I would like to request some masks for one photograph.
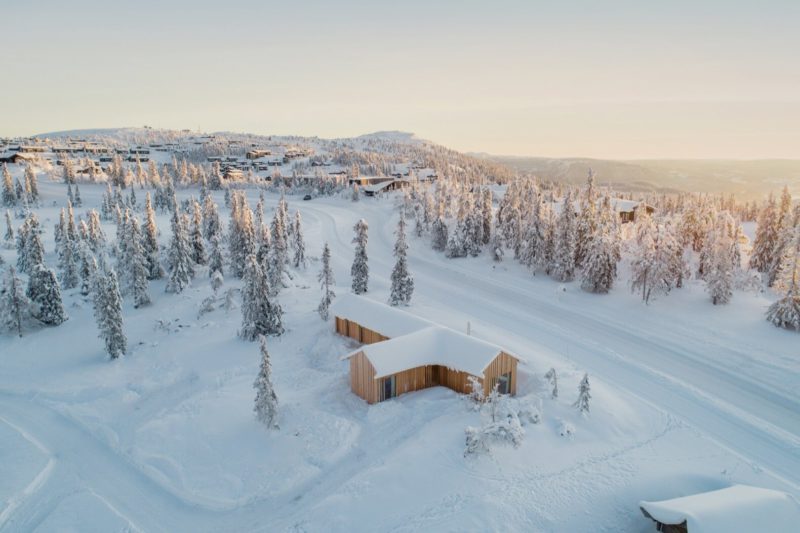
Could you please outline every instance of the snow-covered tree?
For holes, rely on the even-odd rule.
[[[555,231],[556,240],[551,273],[557,280],[564,282],[574,280],[575,268],[576,220],[571,194],[568,192],[565,196]]]
[[[774,196],[770,195],[769,199],[761,211],[758,218],[756,234],[750,259],[750,267],[760,272],[767,272],[772,261],[772,255],[776,247],[778,240],[779,221],[777,217],[776,204]]]
[[[145,202],[145,212],[146,220],[142,237],[142,244],[147,263],[148,279],[152,280],[162,278],[164,274],[159,258],[158,231],[155,218],[155,213],[152,205],[150,193],[147,192]]]
[[[10,211],[6,209],[5,216],[6,230],[4,234],[4,247],[8,248],[12,248],[14,245],[14,240],[15,236],[11,219]]]
[[[403,305],[409,305],[414,289],[414,280],[408,269],[407,255],[408,245],[406,241],[406,223],[403,215],[401,214],[396,231],[397,239],[394,248],[394,255],[396,259],[395,265],[391,274],[391,291],[389,301],[392,306]]]
[[[800,331],[800,224],[796,224],[791,239],[784,248],[780,273],[774,285],[775,289],[784,291],[784,295],[769,307],[766,317],[768,321],[776,326],[791,330]]]
[[[432,225],[431,237],[432,241],[432,249],[439,251],[445,251],[448,243],[448,229],[446,223],[440,214],[434,221]]]
[[[222,224],[219,216],[218,207],[210,195],[207,195],[204,200],[203,207],[203,213],[202,217],[203,221],[203,236],[210,242],[213,235],[222,233]]]
[[[293,264],[295,268],[305,267],[306,263],[305,252],[305,244],[301,216],[299,210],[297,210],[295,216],[292,234],[293,250],[294,251]]]
[[[207,263],[207,259],[203,234],[203,224],[201,208],[200,204],[195,201],[193,204],[193,209],[191,230],[189,235],[192,251],[192,259],[196,265],[204,265]]]
[[[335,283],[330,261],[331,257],[330,249],[327,242],[325,242],[321,258],[322,262],[322,268],[318,276],[323,292],[323,296],[318,308],[318,312],[323,320],[327,320],[329,316],[329,308],[335,296],[333,287]]]
[[[2,168],[3,182],[2,200],[3,206],[9,208],[17,206],[18,199],[11,176],[6,164],[4,163]]]
[[[572,405],[582,413],[589,413],[589,400],[591,399],[589,378],[588,377],[588,373],[585,373],[579,385],[579,395],[577,401]]]
[[[356,294],[362,294],[368,292],[368,285],[369,271],[367,251],[368,235],[368,223],[362,218],[354,225],[355,236],[352,242],[356,245],[354,260],[351,267],[352,287],[352,291]]]
[[[220,241],[221,237],[219,233],[212,234],[210,241],[209,268],[209,275],[213,276],[216,271],[221,276],[224,272],[224,263],[222,254]]]
[[[128,270],[127,278],[129,283],[129,290],[133,297],[134,308],[138,308],[151,302],[148,277],[149,273],[149,265],[146,251],[144,247],[142,231],[137,218],[133,216],[128,227],[129,232],[128,239],[126,264],[125,266]]]
[[[97,323],[100,337],[104,342],[106,351],[111,359],[116,359],[123,355],[127,352],[127,340],[123,330],[122,302],[116,273],[112,270],[104,272],[97,272],[94,291],[94,313]]]
[[[250,254],[245,261],[242,291],[242,326],[239,332],[239,336],[246,340],[252,341],[257,339],[259,335],[279,335],[283,333],[282,318],[282,311],[279,304],[271,300],[268,281],[257,261],[254,254]]]
[[[31,165],[27,165],[24,172],[25,185],[25,193],[29,204],[34,205],[38,205],[39,201],[39,193],[36,173]]]
[[[254,387],[256,392],[254,411],[259,422],[271,429],[280,429],[277,422],[278,414],[278,400],[272,383],[271,374],[272,372],[270,358],[267,348],[267,341],[265,336],[259,335],[258,339],[260,343],[261,359],[260,371],[254,383]]]
[[[0,292],[0,324],[4,331],[13,332],[22,337],[23,326],[31,315],[31,304],[27,297],[23,288],[22,281],[17,277],[16,272],[13,266],[9,266],[5,274]]]
[[[174,205],[174,211],[172,219],[172,236],[168,251],[168,260],[169,276],[166,288],[166,292],[170,292],[179,293],[189,286],[194,273],[194,264],[192,258],[192,249],[186,231],[188,224],[188,216],[180,213],[176,205]]]
[[[619,259],[619,246],[616,229],[610,204],[606,198],[599,219],[586,229],[592,233],[584,237],[588,241],[584,244],[581,286],[585,291],[604,294],[612,288],[617,272],[617,263]]]
[[[631,288],[633,292],[640,291],[644,302],[648,303],[655,294],[666,294],[673,288],[678,286],[684,274],[686,266],[682,259],[681,248],[673,232],[672,227],[665,224],[655,224],[650,216],[643,215],[637,219],[636,238],[631,265]]]
[[[786,185],[782,192],[778,210],[776,217],[777,222],[775,246],[772,251],[769,264],[767,267],[767,282],[769,287],[773,286],[776,281],[780,276],[780,271],[784,261],[784,249],[789,246],[793,235],[793,230],[795,225],[794,214],[792,211],[792,198]]]
[[[83,241],[79,244],[80,258],[80,267],[79,272],[81,280],[80,283],[80,292],[82,296],[87,296],[91,293],[98,268],[96,260],[87,242]]]
[[[716,226],[706,239],[704,245],[704,249],[708,249],[708,258],[704,275],[713,305],[728,304],[733,295],[734,275],[734,245],[732,237],[729,232],[728,221],[733,222],[729,214],[720,213]]]
[[[55,273],[40,262],[31,269],[27,290],[27,294],[33,306],[33,316],[43,324],[56,326],[66,321],[68,317],[64,309],[59,285]]]

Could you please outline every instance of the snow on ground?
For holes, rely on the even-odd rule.
[[[0,530],[285,531],[416,531],[420,530],[649,531],[654,527],[638,510],[638,501],[663,499],[743,483],[800,493],[800,342],[796,334],[774,328],[762,319],[768,297],[737,292],[730,307],[712,307],[701,285],[694,283],[646,307],[622,284],[607,296],[586,294],[576,285],[532,276],[510,260],[496,265],[486,256],[452,261],[432,251],[426,241],[412,237],[409,258],[417,288],[409,312],[462,332],[469,320],[473,336],[501,345],[521,357],[519,396],[542,398],[543,421],[527,427],[521,448],[495,448],[491,456],[463,458],[465,426],[481,424],[481,417],[458,394],[443,388],[428,389],[370,407],[349,392],[348,364],[338,359],[358,346],[339,335],[314,312],[321,295],[316,279],[323,240],[330,242],[338,294],[349,292],[352,226],[362,216],[370,223],[370,299],[386,301],[396,217],[390,197],[357,202],[323,197],[306,203],[290,197],[290,210],[301,209],[310,263],[279,296],[288,333],[269,342],[281,415],[279,432],[260,428],[252,412],[259,346],[237,339],[241,310],[222,307],[198,317],[199,302],[212,295],[206,273],[200,270],[191,288],[179,295],[165,295],[163,282],[151,283],[152,305],[136,311],[128,302],[123,306],[130,354],[115,363],[106,359],[92,319],[91,305],[72,290],[64,294],[69,321],[59,327],[0,338]],[[54,265],[52,228],[65,197],[65,185],[40,181],[45,207],[39,210],[49,265]],[[584,418],[572,407],[583,372],[589,371],[592,388],[591,414]],[[81,185],[85,208],[99,205],[103,186]],[[559,372],[560,397],[553,401],[543,375],[552,366]],[[158,215],[162,243],[169,238],[168,216]],[[268,218],[278,196],[267,194]],[[11,262],[15,252],[2,249],[3,258]],[[240,286],[227,277],[223,290]],[[215,197],[227,222],[221,193]],[[105,225],[107,236],[113,240],[114,226]]]

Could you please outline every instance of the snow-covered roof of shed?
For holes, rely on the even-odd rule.
[[[640,502],[640,508],[657,521],[665,524],[676,525],[686,522],[689,533],[728,533],[732,531],[769,531],[773,533],[786,533],[797,531],[797,525],[800,521],[800,504],[791,495],[778,491],[743,485],[735,485],[724,489],[657,502]]]
[[[331,309],[333,315],[340,318],[351,320],[364,327],[390,338],[406,335],[435,325],[431,322],[394,307],[349,293],[346,293],[336,298]]]
[[[366,345],[342,358],[346,359],[360,352],[364,353],[376,370],[376,379],[414,368],[430,365],[438,365],[457,370],[466,372],[475,376],[481,376],[486,368],[503,349],[499,346],[444,327],[434,325],[427,328],[382,342]]]

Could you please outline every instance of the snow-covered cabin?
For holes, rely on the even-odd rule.
[[[496,383],[500,392],[506,394],[516,394],[518,357],[507,353],[502,347],[444,327],[401,310],[364,298],[348,294],[336,301],[333,308],[337,332],[361,342],[365,345],[344,356],[342,360],[350,360],[351,390],[370,404],[389,399],[401,394],[436,386],[444,386],[461,393],[472,392],[470,377],[476,377],[487,395]]]
[[[797,531],[800,524],[800,505],[796,499],[790,495],[779,491],[743,485],[735,485],[724,489],[657,502],[640,501],[640,508],[645,516],[655,521],[657,531],[669,533],[730,533],[738,531],[761,531],[773,533],[788,533]]]

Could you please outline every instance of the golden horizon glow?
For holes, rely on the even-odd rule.
[[[579,0],[556,6],[549,2],[364,2],[360,1],[283,3],[263,2],[157,2],[145,0],[129,5],[110,5],[95,1],[64,3],[48,1],[17,2],[4,7],[4,28],[0,35],[0,137],[71,129],[139,126],[333,137],[347,137],[380,130],[403,130],[458,150],[513,155],[623,159],[670,158],[800,158],[800,69],[796,68],[800,39],[800,2],[675,1],[667,5],[621,0],[602,2]]]

